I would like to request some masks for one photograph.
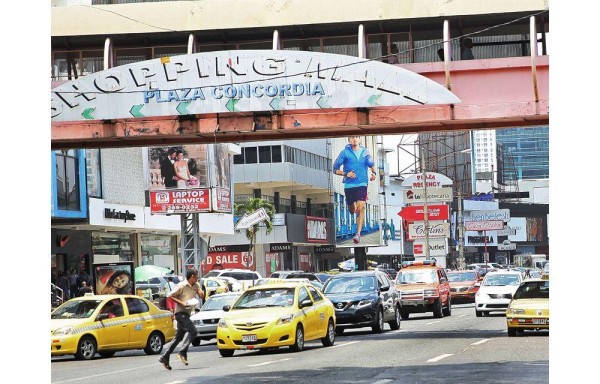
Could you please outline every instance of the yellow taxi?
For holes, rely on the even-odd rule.
[[[51,313],[51,356],[69,355],[73,354],[78,359],[92,360],[97,353],[103,357],[113,356],[116,351],[132,349],[143,349],[146,354],[159,354],[162,350],[164,344],[170,342],[175,335],[171,311],[162,310],[146,299],[135,295],[90,295],[74,298],[62,304]]]
[[[512,337],[525,330],[549,330],[549,280],[538,278],[533,279],[527,279],[519,286],[510,302],[506,312],[506,316],[508,336]]]
[[[223,279],[211,277],[206,278],[202,278],[200,282],[205,292],[205,299],[208,299],[211,295],[221,293],[229,292],[229,286],[227,281]]]
[[[236,350],[256,350],[289,346],[292,351],[303,351],[305,341],[320,339],[324,346],[334,345],[336,320],[333,304],[316,288],[307,282],[288,282],[258,285],[248,288],[232,305],[224,307],[225,313],[218,324],[216,337],[219,351],[222,357],[231,357]]]

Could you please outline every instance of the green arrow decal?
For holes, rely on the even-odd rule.
[[[130,110],[130,114],[134,117],[145,117],[145,115],[144,115],[140,112],[141,110],[144,106],[144,104],[139,104],[141,105],[134,105]]]
[[[331,108],[327,103],[331,97],[329,96],[322,96],[318,99],[317,104],[318,106],[323,109],[326,108]]]
[[[227,102],[226,107],[230,112],[236,112],[236,110],[235,106],[239,100],[240,99],[231,99]]]
[[[284,98],[282,97],[275,97],[277,98],[273,98],[269,105],[274,109],[272,110],[278,110],[282,109],[281,106],[282,101],[283,103]]]
[[[368,103],[374,106],[380,106],[379,99],[381,96],[381,94],[376,94],[378,95],[373,95],[368,98]]]
[[[176,109],[181,115],[185,115],[190,113],[187,110],[188,105],[189,107],[190,102],[180,102],[176,108]]]
[[[86,119],[94,119],[94,117],[92,115],[92,114],[95,110],[95,108],[88,108],[84,110],[81,115]]]

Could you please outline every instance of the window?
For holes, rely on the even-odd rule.
[[[315,302],[319,302],[324,299],[323,298],[321,294],[314,288],[313,287],[309,287],[309,290]]]
[[[59,209],[66,210],[71,210],[78,211],[80,208],[79,189],[78,166],[78,156],[76,150],[71,149],[69,150],[59,150],[55,151],[56,156],[56,173],[57,195],[57,204]]]
[[[100,149],[86,149],[85,152],[86,168],[87,184],[88,196],[95,197],[102,198],[101,179]]]
[[[245,148],[242,147],[241,149],[241,153],[238,155],[234,155],[234,164],[244,164],[244,158]]]
[[[145,313],[149,311],[149,308],[147,304],[143,300],[135,298],[125,298],[125,299],[129,312],[130,315],[135,314]]]
[[[245,158],[245,164],[256,164],[258,159],[257,158],[257,148],[255,147],[245,147],[245,152],[244,150]]]
[[[299,291],[299,297],[298,302],[299,304],[303,302],[301,301],[307,300],[311,300],[307,290],[303,287],[301,287]]]
[[[262,163],[270,163],[271,161],[271,147],[269,146],[260,146],[258,147],[259,157],[259,162]]]
[[[109,301],[108,301],[101,310],[99,314],[108,314],[108,318],[111,319],[111,318],[124,316],[124,311],[120,299],[113,299]]]
[[[271,146],[271,150],[272,160],[273,163],[278,163],[282,162],[282,159],[281,146],[277,145],[279,146]]]

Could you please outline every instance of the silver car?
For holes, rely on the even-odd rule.
[[[202,339],[203,340],[208,341],[216,337],[217,324],[225,312],[221,309],[226,305],[232,305],[242,292],[228,292],[224,293],[211,295],[198,312],[191,316],[191,319],[195,326],[198,333],[197,337],[192,342],[192,346],[199,346]]]

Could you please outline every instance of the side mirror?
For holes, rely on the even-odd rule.
[[[385,291],[389,291],[390,287],[389,285],[385,286],[380,287],[380,291],[385,292]]]
[[[96,321],[100,321],[108,319],[109,315],[108,313],[102,313],[97,316]]]
[[[227,305],[223,306],[222,310],[225,312],[228,312],[231,308],[231,306],[230,305]]]
[[[300,305],[300,308],[308,307],[312,306],[313,303],[312,302],[310,299],[305,299],[307,300],[303,300]]]

